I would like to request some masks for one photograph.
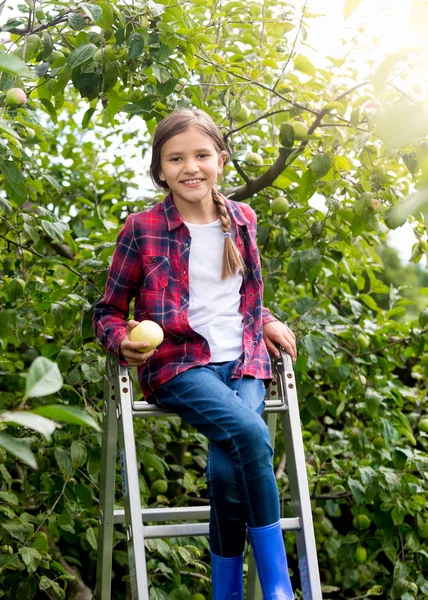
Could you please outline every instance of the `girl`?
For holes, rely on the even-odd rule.
[[[146,400],[173,411],[210,439],[206,473],[211,508],[209,541],[212,564],[212,600],[243,600],[243,560],[246,531],[248,531],[265,600],[289,600],[293,598],[280,522],[279,496],[272,465],[272,450],[268,429],[262,417],[266,387],[273,380],[269,352],[278,357],[277,343],[296,360],[295,336],[287,326],[276,319],[262,306],[263,288],[260,260],[256,240],[256,214],[248,204],[230,201],[217,190],[216,183],[229,158],[222,135],[210,117],[204,111],[184,109],[170,114],[158,124],[154,137],[150,173],[155,184],[169,192],[163,201],[139,213],[130,215],[119,235],[103,298],[94,308],[94,331],[107,349],[117,353],[122,364],[138,367],[139,381]],[[143,319],[155,320],[164,330],[164,340],[157,350],[144,353],[138,350],[149,344],[130,342],[129,333]],[[127,321],[130,301],[135,299],[134,320]]]

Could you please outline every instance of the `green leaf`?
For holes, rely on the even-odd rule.
[[[19,550],[19,554],[20,554],[24,562],[27,567],[28,573],[30,574],[34,573],[37,569],[42,558],[41,554],[34,548],[25,546]]]
[[[78,440],[73,440],[71,447],[71,458],[73,466],[76,469],[84,465],[87,459],[87,452],[86,445],[82,442]]]
[[[129,59],[133,59],[141,55],[143,51],[144,47],[144,39],[142,35],[138,33],[134,32],[130,35],[129,48]]]
[[[92,59],[94,55],[97,50],[97,46],[91,43],[88,43],[78,47],[72,52],[68,58],[67,63],[68,68],[74,68]]]
[[[102,9],[100,6],[88,3],[83,3],[85,4],[81,4],[81,6],[84,10],[87,15],[94,21],[98,23],[102,15]]]
[[[46,233],[54,240],[59,243],[64,243],[64,228],[60,222],[50,222],[42,219],[41,224]]]
[[[351,491],[358,505],[359,504],[364,503],[365,499],[365,491],[360,481],[350,478],[348,478],[348,484]]]
[[[23,518],[19,519],[17,518],[7,522],[0,525],[7,531],[9,535],[15,539],[17,539],[23,543],[33,534],[34,530],[34,526],[30,523],[26,522]]]
[[[27,376],[25,393],[27,397],[40,397],[52,394],[60,390],[63,384],[63,379],[56,363],[42,356],[38,356],[32,363]]]
[[[0,447],[4,448],[8,452],[15,456],[34,469],[38,468],[35,456],[26,443],[5,433],[0,432]]]
[[[58,123],[58,119],[57,114],[55,108],[49,99],[45,98],[41,98],[40,101],[41,103],[44,107],[54,123]]]
[[[50,441],[52,433],[59,426],[52,421],[29,411],[16,411],[12,412],[5,412],[0,415],[0,421],[8,423],[11,423],[31,429],[40,433],[49,441]]]
[[[304,73],[312,76],[316,74],[316,69],[315,67],[308,58],[302,55],[298,55],[294,60],[294,67],[295,69]]]
[[[19,505],[19,501],[16,495],[12,493],[4,491],[0,491],[0,499],[9,504],[15,505],[17,506]]]
[[[58,182],[53,176],[46,174],[44,174],[44,178],[60,193],[63,191],[61,186]]]
[[[15,75],[26,77],[31,77],[33,76],[31,72],[27,67],[26,64],[15,55],[10,53],[7,53],[0,49],[0,70]]]
[[[98,2],[98,6],[102,9],[102,14],[97,23],[99,27],[104,30],[108,30],[113,24],[114,20],[114,10],[113,6],[110,2],[102,1]]]
[[[49,405],[38,407],[32,411],[54,420],[84,426],[88,426],[100,432],[101,429],[94,419],[83,411],[75,407],[64,405]]]
[[[92,527],[88,527],[86,531],[86,538],[90,545],[94,550],[97,550],[97,539],[95,531]]]
[[[299,195],[301,202],[305,202],[312,197],[315,192],[315,188],[313,185],[317,178],[316,174],[309,168],[302,176],[299,183]]]
[[[5,186],[6,192],[10,199],[14,200],[21,206],[27,199],[27,190],[21,173],[16,163],[12,160],[5,161],[1,160],[0,163],[0,168],[5,180]]]
[[[172,591],[168,596],[168,600],[190,600],[190,593],[186,584],[180,584],[179,586],[172,590]],[[180,554],[182,554],[180,550],[184,550],[184,547],[179,549]]]
[[[370,295],[366,294],[362,294],[361,293],[360,298],[367,306],[373,310],[378,311],[379,311],[379,307],[377,305],[375,301]]]
[[[71,28],[77,31],[83,29],[85,25],[85,21],[83,16],[78,13],[72,13],[68,15],[68,22]]]
[[[15,310],[7,309],[0,312],[0,339],[4,339],[13,333],[16,326],[17,318],[17,314]]]
[[[330,157],[326,154],[317,154],[311,162],[310,169],[320,178],[324,177],[330,170],[331,168],[331,162]]]
[[[65,477],[69,475],[73,468],[71,459],[69,453],[65,449],[60,447],[56,447],[54,451],[55,458],[58,465],[62,473]]]

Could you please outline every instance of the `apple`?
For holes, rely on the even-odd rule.
[[[257,153],[254,152],[250,153],[246,156],[245,161],[247,164],[249,170],[253,171],[257,171],[259,167],[263,164],[263,158]]]
[[[162,328],[155,322],[150,320],[144,320],[131,330],[129,337],[132,342],[144,342],[149,343],[148,347],[137,349],[143,353],[149,352],[158,346],[163,342],[164,336]]]
[[[374,438],[373,443],[374,447],[378,450],[380,450],[386,447],[386,445],[383,437],[379,435],[380,436],[378,436]]]
[[[53,50],[49,57],[48,58],[48,62],[51,64],[60,59],[60,58],[64,58],[64,53],[58,50]]]
[[[372,209],[376,212],[380,212],[382,208],[382,205],[380,201],[374,198],[372,198],[369,202],[370,205]]]
[[[298,121],[296,121],[291,123],[292,126],[294,130],[294,135],[295,139],[300,140],[304,139],[307,134],[308,130],[308,129],[305,123]]]
[[[206,600],[206,597],[201,593],[196,593],[192,595],[190,600]]]
[[[418,421],[418,427],[419,431],[426,433],[428,433],[428,417],[424,417]]]
[[[164,480],[160,479],[156,479],[152,484],[151,487],[151,491],[155,494],[165,494],[168,488],[168,483]]]
[[[362,333],[358,335],[356,340],[358,345],[361,349],[365,349],[369,346],[370,342],[369,338],[363,334]]]
[[[129,98],[130,102],[134,104],[137,104],[142,101],[144,97],[144,93],[142,90],[136,89],[130,93]]]
[[[370,526],[370,520],[368,516],[364,514],[361,514],[353,518],[353,525],[355,529],[360,530],[364,530],[369,528]]]
[[[360,564],[364,564],[367,560],[367,552],[366,548],[360,545],[358,545],[356,550],[356,554],[355,558],[357,563]]]
[[[243,122],[248,120],[250,116],[251,113],[249,108],[245,105],[241,105],[241,107],[239,111],[234,115],[234,119],[239,122]]]
[[[40,51],[41,45],[41,38],[36,34],[32,34],[27,37],[26,44],[25,54],[24,58],[26,61],[30,60]]]
[[[273,214],[285,214],[289,212],[290,206],[288,201],[285,197],[281,196],[279,196],[272,200],[271,205],[271,209]]]
[[[26,104],[27,100],[25,92],[20,88],[12,88],[7,91],[5,95],[6,99],[6,104],[11,107],[23,106]]]

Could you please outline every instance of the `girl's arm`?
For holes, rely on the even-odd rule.
[[[140,254],[139,248],[134,235],[134,221],[135,215],[130,214],[118,235],[116,246],[108,276],[104,296],[94,307],[93,326],[96,336],[106,348],[120,356],[120,344],[126,336],[126,321],[129,315],[129,306],[131,299],[137,295],[143,278]]]

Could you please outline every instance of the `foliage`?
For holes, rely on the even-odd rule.
[[[105,358],[91,329],[92,307],[102,294],[116,237],[127,215],[159,201],[162,195],[141,198],[129,156],[146,156],[155,124],[173,108],[194,106],[208,111],[221,127],[232,157],[221,190],[235,200],[249,202],[258,214],[258,238],[265,284],[265,304],[297,333],[299,356],[296,369],[322,579],[328,598],[383,597],[406,600],[422,599],[428,592],[427,470],[428,436],[417,424],[427,409],[426,379],[428,374],[426,282],[411,299],[392,276],[386,279],[381,251],[387,232],[409,219],[415,231],[412,261],[418,264],[428,249],[425,207],[427,128],[423,98],[400,74],[415,57],[411,50],[398,53],[372,69],[372,79],[359,81],[352,51],[358,40],[352,38],[342,57],[329,57],[330,67],[320,69],[305,54],[305,39],[310,44],[310,11],[300,14],[286,0],[245,3],[241,1],[134,2],[99,0],[92,3],[21,5],[20,14],[2,25],[5,41],[0,51],[1,93],[0,193],[1,295],[0,329],[2,390],[1,440],[12,431],[18,446],[0,449],[2,484],[0,492],[0,596],[7,598],[72,597],[78,585],[94,589],[96,562],[100,434],[73,422],[59,428],[35,417],[57,420],[76,409],[100,422]],[[206,439],[176,419],[137,424],[141,496],[146,507],[206,501],[204,478]],[[152,598],[185,598],[197,591],[209,593],[207,540],[198,538],[147,541]],[[124,532],[117,527],[114,542],[114,598],[126,598],[127,558]],[[24,389],[41,360],[56,364],[63,383],[32,395]],[[6,105],[5,92],[14,86],[25,90],[28,102],[19,108]],[[299,586],[296,550],[289,535],[287,545],[294,586]],[[285,195],[291,208],[287,214],[273,214],[269,201]],[[34,452],[37,471],[13,447]],[[287,475],[278,473],[281,496],[289,497]],[[246,165],[247,153],[259,153],[264,163]],[[158,494],[154,481],[168,480],[168,491]],[[279,470],[283,442],[278,437],[275,467]],[[346,2],[348,15],[359,2]],[[30,437],[26,425],[36,429]]]

